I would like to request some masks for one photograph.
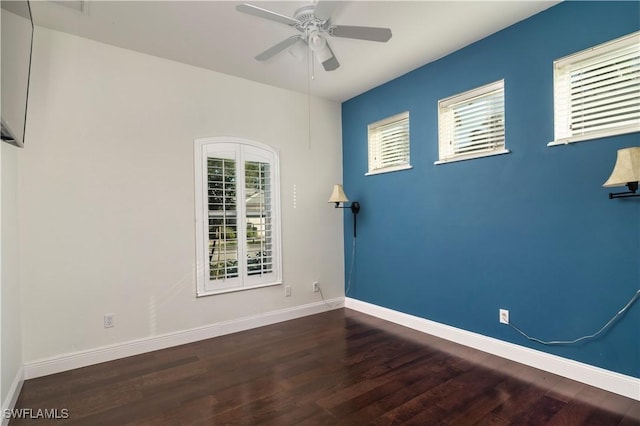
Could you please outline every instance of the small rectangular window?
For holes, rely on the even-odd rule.
[[[411,168],[410,161],[410,144],[409,121],[409,113],[408,111],[377,122],[373,123],[368,126],[368,159],[369,169],[367,175],[407,169]]]
[[[439,101],[438,106],[439,122],[439,160],[434,163],[439,164],[493,155],[508,153],[505,147],[504,79]]]
[[[554,141],[548,145],[562,144],[640,131],[640,31],[632,34],[554,61]]]

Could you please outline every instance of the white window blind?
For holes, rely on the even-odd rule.
[[[238,245],[236,169],[236,159],[216,157],[207,157],[208,239],[207,244],[210,280],[230,280],[238,277]]]
[[[245,208],[246,231],[247,273],[251,276],[263,276],[273,272],[273,230],[272,221],[273,217],[272,206],[271,168],[269,162],[247,161],[245,165]]]
[[[439,101],[439,160],[436,164],[504,153],[508,152],[505,147],[504,80],[497,82]]]
[[[276,151],[265,145],[245,140],[228,138],[206,138],[196,140],[195,154],[196,174],[196,200],[197,288],[199,296],[278,284],[282,282],[278,178],[278,157]]]
[[[640,131],[640,32],[629,35],[558,60],[554,62],[554,141],[550,145],[560,144],[632,132]]]
[[[410,168],[410,143],[409,120],[409,113],[408,111],[368,125],[369,167],[368,174],[373,174]]]

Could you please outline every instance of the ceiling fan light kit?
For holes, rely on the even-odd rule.
[[[309,33],[308,40],[310,46],[314,51],[318,51],[326,47],[327,42],[326,41],[320,34],[318,30],[314,29]]]
[[[241,4],[236,6],[237,11],[291,26],[301,33],[288,38],[259,54],[255,58],[259,61],[265,61],[279,53],[291,47],[293,49],[300,43],[308,46],[326,71],[336,70],[340,65],[327,40],[327,36],[381,42],[387,42],[392,36],[390,28],[332,25],[331,16],[338,2],[334,1],[324,1],[320,0],[314,5],[306,5],[296,10],[293,18],[249,4]]]

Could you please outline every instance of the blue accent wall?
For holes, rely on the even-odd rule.
[[[640,377],[640,300],[605,334],[591,342],[565,346],[546,346],[526,340],[509,327],[498,323],[498,308],[509,309],[511,322],[533,336],[543,340],[572,339],[598,331],[640,288],[640,198],[608,200],[609,188],[602,188],[615,163],[617,149],[640,145],[639,133],[552,147],[546,145],[553,140],[553,60],[640,30],[640,2],[564,2],[449,55],[342,103],[344,189],[350,199],[360,201],[355,262],[346,296],[635,377]],[[509,154],[434,166],[438,156],[437,101],[500,79],[505,79],[506,144]],[[367,124],[407,110],[410,114],[411,170],[367,176]],[[350,211],[345,211],[345,266],[347,283],[352,257],[353,224]]]

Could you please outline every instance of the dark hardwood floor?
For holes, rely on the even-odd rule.
[[[287,322],[26,381],[16,407],[28,409],[67,409],[69,418],[54,420],[12,419],[10,426],[29,424],[84,425],[378,425],[396,424],[417,425],[640,425],[640,402],[525,366],[346,309],[341,309]]]

